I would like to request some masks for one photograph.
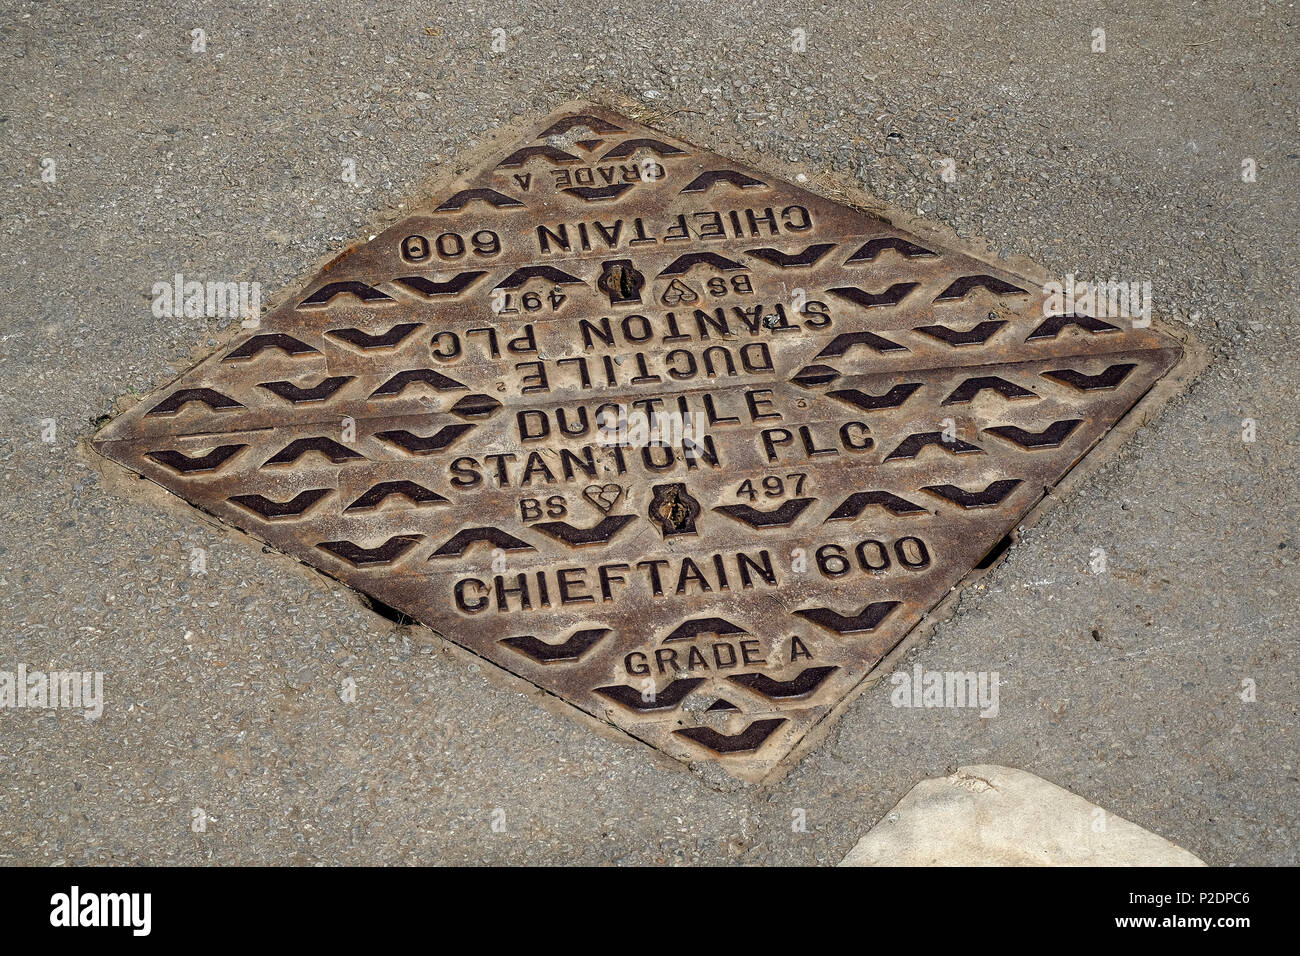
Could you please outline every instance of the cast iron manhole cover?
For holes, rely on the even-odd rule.
[[[114,421],[94,439],[101,452],[203,509],[422,622],[470,650],[683,761],[716,760],[737,777],[759,778],[775,766],[1180,358],[1176,341],[1129,321],[1046,313],[1043,289],[1001,266],[955,251],[593,105],[553,114],[527,138],[372,240],[339,256],[256,328]]]

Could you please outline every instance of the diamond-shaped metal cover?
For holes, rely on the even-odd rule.
[[[339,256],[257,327],[109,424],[94,440],[100,452],[209,512],[426,624],[449,639],[683,761],[717,760],[730,774],[755,780],[770,771],[1180,358],[1178,342],[1128,321],[1048,313],[1041,285],[591,104],[559,110],[495,162],[473,171],[372,240]]]

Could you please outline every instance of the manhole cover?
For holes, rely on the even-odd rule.
[[[1128,321],[1046,312],[1042,288],[999,266],[941,246],[596,106],[557,112],[494,162],[470,173],[401,223],[336,259],[256,328],[111,423],[94,439],[101,452],[205,510],[426,624],[450,639],[683,761],[717,760],[733,775],[754,779],[768,772],[943,597],[1181,356],[1176,341]]]

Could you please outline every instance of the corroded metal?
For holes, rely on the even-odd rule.
[[[111,423],[94,439],[99,451],[217,516],[420,621],[472,651],[684,761],[715,760],[737,777],[762,777],[936,604],[1180,357],[1178,344],[1153,328],[1045,310],[1043,290],[1005,268],[915,237],[882,221],[594,106],[550,116],[527,138],[368,242],[339,257],[256,328]]]

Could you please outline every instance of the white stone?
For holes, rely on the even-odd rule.
[[[962,767],[950,776],[925,780],[913,788],[842,860],[840,866],[923,866],[1072,865],[1095,866],[1204,866],[1203,862],[1182,848],[1064,789],[1025,771],[992,765]]]

